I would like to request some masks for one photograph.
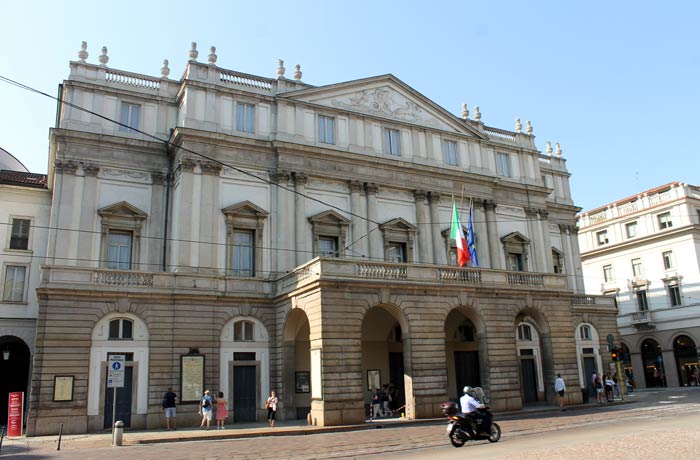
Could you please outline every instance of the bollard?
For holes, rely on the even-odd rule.
[[[123,433],[124,423],[121,421],[117,421],[114,426],[113,446],[122,446],[123,437]]]

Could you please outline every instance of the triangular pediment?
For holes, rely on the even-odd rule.
[[[527,244],[530,244],[530,239],[521,233],[517,231],[508,234],[502,237],[501,240],[504,243]]]
[[[251,202],[246,200],[222,209],[222,212],[227,215],[233,215],[245,217],[263,217],[268,215],[269,213]]]
[[[124,218],[142,220],[147,218],[148,214],[136,207],[126,201],[122,201],[102,208],[98,210],[98,214],[103,217]]]
[[[379,226],[382,231],[387,229],[408,231],[415,232],[417,229],[417,227],[409,222],[402,218],[395,218],[384,223]]]
[[[440,130],[463,134],[478,138],[488,139],[485,135],[392,75],[391,74],[286,93],[280,97],[362,114],[415,124]]]
[[[350,224],[350,220],[346,218],[337,212],[332,210],[327,210],[310,217],[308,220],[313,224],[348,225]]]

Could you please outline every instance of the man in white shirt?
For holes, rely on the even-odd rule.
[[[560,411],[566,411],[565,404],[565,395],[566,387],[563,379],[560,374],[557,374],[557,378],[556,378],[554,387],[559,396],[560,404]]]
[[[486,428],[489,423],[489,417],[488,413],[481,413],[476,410],[479,409],[484,409],[485,405],[473,397],[473,391],[472,387],[466,386],[463,389],[464,394],[460,399],[460,406],[463,414],[474,422],[478,428],[480,425]],[[470,427],[468,427],[468,431],[472,431],[470,434],[474,434]]]

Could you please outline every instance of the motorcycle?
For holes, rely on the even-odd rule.
[[[500,440],[501,434],[501,429],[499,425],[492,421],[488,422],[485,420],[492,420],[491,413],[488,406],[484,409],[477,409],[481,414],[480,421],[476,422],[469,417],[464,415],[460,412],[458,404],[451,402],[441,404],[443,413],[448,417],[449,421],[447,428],[447,434],[453,447],[461,447],[468,441],[487,440],[492,443]],[[484,402],[483,391],[481,391],[481,398],[477,397],[480,401]]]

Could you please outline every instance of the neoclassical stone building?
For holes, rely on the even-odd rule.
[[[159,78],[108,68],[105,48],[97,66],[86,62],[83,48],[62,88],[63,105],[51,135],[49,182],[54,190],[48,256],[38,293],[40,304],[28,433],[51,434],[64,422],[64,432],[100,431],[112,423],[112,390],[106,387],[106,362],[112,353],[126,356],[126,387],[117,392],[117,416],[134,429],[162,425],[161,397],[169,385],[184,399],[177,412],[181,423],[196,422],[196,400],[205,388],[224,392],[234,408],[234,421],[262,419],[266,395],[273,389],[279,393],[281,418],[307,418],[322,426],[363,422],[372,387],[392,383],[397,387],[397,409],[409,418],[436,417],[441,402],[456,397],[464,384],[485,386],[496,410],[513,410],[532,402],[552,399],[554,374],[566,377],[572,402],[580,401],[585,356],[602,365],[599,338],[616,332],[614,303],[608,298],[584,295],[575,225],[576,208],[570,195],[567,168],[559,148],[542,155],[536,148],[530,122],[511,131],[485,126],[477,107],[458,118],[391,74],[315,87],[304,82],[299,67],[288,80],[281,60],[274,80],[219,68],[214,48],[203,64],[194,45],[181,80],[170,79],[167,61]],[[479,267],[459,268],[454,263],[454,242],[448,238],[453,195],[464,198],[462,224],[467,225],[467,202],[472,202]],[[72,381],[72,401],[56,400],[56,376],[61,376],[61,392]],[[120,124],[80,111],[83,106]],[[590,333],[576,339],[581,327]]]

